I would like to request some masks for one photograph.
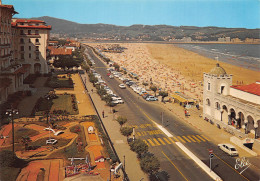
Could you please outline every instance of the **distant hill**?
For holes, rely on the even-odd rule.
[[[224,37],[239,38],[243,40],[246,38],[252,38],[259,39],[260,33],[260,29],[231,28],[217,27],[206,27],[184,26],[155,25],[141,25],[123,26],[119,26],[107,24],[81,24],[61,19],[45,16],[41,17],[33,18],[31,19],[37,19],[45,21],[48,25],[52,25],[52,33],[62,34],[66,34],[70,36],[85,37],[87,36],[92,37],[120,37],[121,41],[127,38],[142,38],[142,40],[154,40],[152,41],[161,40],[166,40],[173,37],[176,39],[180,39],[184,37],[190,37],[194,40],[216,40],[220,37]]]

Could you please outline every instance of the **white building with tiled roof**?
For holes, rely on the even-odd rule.
[[[236,85],[232,86],[232,75],[228,75],[224,69],[217,64],[209,73],[204,73],[203,103],[203,115],[204,119],[209,120],[223,127],[223,126],[227,125],[236,127],[238,129],[243,128],[247,134],[249,132],[254,133],[256,138],[260,136],[260,80],[255,83],[247,85]]]

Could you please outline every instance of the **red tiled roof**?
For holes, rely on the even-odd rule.
[[[44,21],[40,20],[26,19],[16,19],[15,23],[16,22],[20,22],[27,23],[46,23]]]
[[[260,96],[260,84],[258,80],[257,83],[253,83],[248,85],[236,85],[230,87],[236,89],[246,92]]]
[[[51,29],[51,26],[49,25],[45,25],[45,23],[44,21],[40,20],[23,19],[22,19],[17,19],[13,22],[11,22],[11,25],[19,28],[25,28],[40,29]],[[33,25],[17,25],[17,23],[44,23],[43,25],[37,25],[39,26]]]
[[[22,28],[26,28],[39,29],[51,29],[51,26],[50,25],[46,26],[45,25],[35,26],[19,25],[15,27]]]
[[[72,53],[72,49],[60,48],[50,48],[51,52],[50,53],[51,56],[60,55],[71,55]]]

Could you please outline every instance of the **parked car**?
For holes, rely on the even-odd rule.
[[[112,97],[112,103],[121,104],[125,103],[124,102],[121,97]]]
[[[238,156],[239,155],[238,152],[234,146],[228,143],[224,143],[226,144],[218,144],[218,146],[221,150],[225,152],[231,156]]]
[[[148,96],[151,96],[147,93],[143,93],[145,94],[142,94],[142,96],[145,100]]]
[[[47,140],[46,139],[46,144],[52,144],[52,145],[57,143],[57,140],[52,138],[51,138]]]
[[[158,98],[157,98],[153,96],[148,96],[146,99],[146,101],[158,101]]]
[[[115,77],[112,75],[110,75],[109,78],[112,79]]]
[[[124,84],[120,84],[119,86],[121,89],[125,89],[126,88]]]

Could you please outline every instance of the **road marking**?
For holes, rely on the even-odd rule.
[[[152,146],[156,146],[152,141],[151,139],[147,139],[148,141]]]
[[[186,141],[190,143],[191,141],[187,138],[185,137],[187,136],[182,136]]]
[[[196,142],[191,136],[187,136],[191,141]]]
[[[161,145],[154,137],[153,140],[157,145]]]
[[[201,135],[202,137],[208,141],[210,141],[208,138],[203,135]]]
[[[170,137],[167,138],[173,143],[175,143],[175,141]]]
[[[184,175],[176,166],[168,157],[162,150],[163,155],[170,161],[170,162],[182,176],[186,181],[188,181],[188,180]]]
[[[160,138],[156,138],[164,145],[166,145],[166,143]]]
[[[172,137],[176,142],[180,142],[176,137]]]
[[[167,142],[168,144],[172,144],[171,143],[166,137],[162,139],[166,140],[164,141]]]
[[[194,135],[192,135],[193,138],[197,140],[197,142],[201,143],[199,142],[202,142]]]
[[[148,145],[148,148],[150,146],[146,140],[143,140],[146,145]]]
[[[233,170],[240,175],[245,179],[248,181],[251,181],[243,175],[241,174],[235,169],[222,159],[219,157],[214,153],[213,153],[216,157],[217,158],[220,160]]]
[[[182,141],[181,142],[185,143],[187,142],[180,137],[182,136],[177,136],[178,139]]]
[[[199,135],[195,135],[202,140],[204,142],[206,142],[206,140]]]

